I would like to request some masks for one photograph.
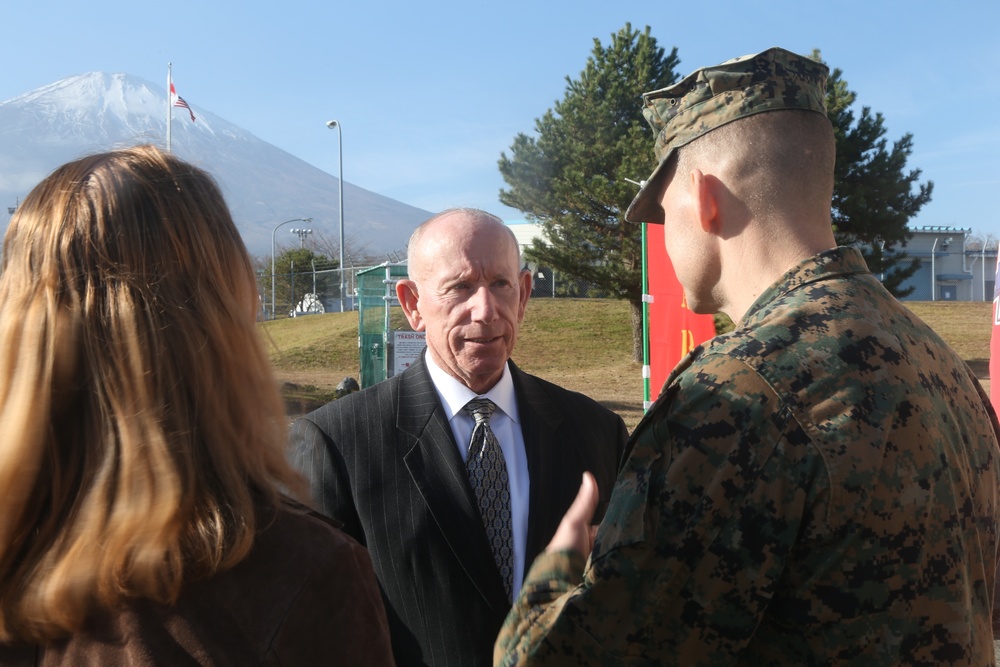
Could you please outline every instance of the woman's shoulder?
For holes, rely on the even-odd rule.
[[[250,557],[263,557],[274,556],[284,560],[293,554],[301,567],[303,559],[308,559],[311,555],[328,561],[331,554],[340,551],[364,550],[363,546],[342,530],[341,522],[326,516],[300,502],[284,496],[276,508],[261,514],[259,528]]]

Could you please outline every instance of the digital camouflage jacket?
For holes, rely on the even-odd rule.
[[[496,643],[495,664],[594,665],[993,665],[993,646],[990,620],[997,550],[998,492],[1000,485],[996,418],[969,368],[933,331],[896,300],[872,277],[858,251],[841,247],[805,260],[758,298],[736,330],[698,347],[676,367],[657,402],[637,427],[589,560],[565,551],[538,557]]]

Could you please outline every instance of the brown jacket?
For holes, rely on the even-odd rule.
[[[333,522],[301,506],[292,504],[278,512],[273,522],[258,537],[249,556],[236,567],[209,580],[189,584],[175,605],[167,606],[144,600],[130,600],[118,612],[97,614],[84,631],[64,640],[40,647],[0,647],[0,665],[78,666],[229,665],[327,665],[380,666],[393,665],[385,613],[368,552],[344,533]]]

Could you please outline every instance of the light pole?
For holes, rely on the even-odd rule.
[[[339,239],[340,249],[339,253],[340,285],[340,311],[344,313],[345,309],[344,293],[345,291],[344,268],[344,218],[343,195],[343,167],[342,134],[341,124],[336,120],[331,120],[326,123],[327,128],[333,129],[336,128],[338,133],[339,173]]]
[[[982,294],[982,301],[988,301],[985,288],[986,280],[986,271],[987,271],[985,262],[987,241],[985,238],[981,247],[981,272]]]
[[[312,218],[294,218],[277,224],[272,231],[272,241],[271,248],[272,252],[271,273],[271,294],[272,298],[271,305],[271,320],[275,319],[275,300],[276,296],[275,283],[275,232],[283,225],[298,221],[304,222],[308,224],[312,222]]]
[[[880,266],[880,282],[884,282],[884,248],[885,242],[884,238],[879,240],[880,246],[879,262]]]
[[[936,236],[932,245],[931,254],[932,263],[931,264],[931,281],[932,301],[936,301],[936,290],[937,286],[936,281],[936,248],[939,240],[942,240]],[[952,236],[944,239],[941,245],[944,252],[947,253],[949,245],[953,240]]]
[[[931,300],[936,302],[936,278],[935,274],[936,268],[936,247],[940,238],[936,236],[932,245],[931,254]]]
[[[290,314],[291,317],[295,317],[297,310],[295,302],[294,274],[294,261],[290,261],[290,282],[291,294],[292,310]]]
[[[294,234],[298,235],[300,242],[300,248],[304,248],[304,244],[306,237],[312,233],[312,229],[294,228],[289,231]]]

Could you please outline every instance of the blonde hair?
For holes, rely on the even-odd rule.
[[[79,630],[94,606],[112,608],[125,597],[143,597],[166,603],[176,600],[184,582],[209,577],[237,563],[248,553],[264,509],[280,503],[278,488],[299,491],[301,482],[284,458],[287,428],[282,401],[256,325],[257,295],[252,264],[218,188],[207,173],[153,147],[143,146],[90,156],[59,167],[24,199],[11,221],[4,244],[0,282],[0,554],[0,641],[44,641]]]

